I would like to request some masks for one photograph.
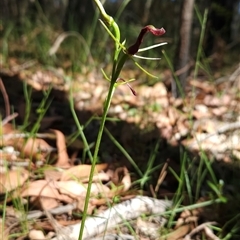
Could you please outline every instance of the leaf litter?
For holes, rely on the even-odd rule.
[[[192,79],[188,85],[195,88],[194,96],[190,90],[185,100],[172,98],[163,82],[158,82],[151,86],[143,86],[139,80],[132,83],[131,88],[136,92],[135,97],[124,84],[117,88],[110,111],[110,115],[119,118],[129,124],[137,124],[142,131],[150,126],[154,126],[158,131],[159,137],[163,137],[171,146],[183,145],[192,152],[198,153],[202,150],[219,161],[233,163],[233,158],[240,161],[240,140],[239,136],[240,106],[239,102],[240,82],[240,76],[231,75],[231,82],[211,82]],[[42,222],[49,221],[53,227],[53,231],[48,231],[46,225],[44,228],[48,235],[36,229],[30,231],[28,237],[32,239],[40,237],[44,240],[49,236],[54,236],[54,231],[58,236],[56,222],[65,221],[65,225],[71,225],[71,221],[81,221],[72,212],[82,213],[91,164],[82,164],[75,166],[69,155],[67,138],[62,131],[55,129],[48,129],[51,133],[37,133],[33,136],[17,129],[14,125],[3,119],[1,123],[1,155],[0,192],[1,196],[8,194],[12,199],[19,197],[28,201],[32,209],[26,214],[30,218],[35,214]],[[101,214],[101,206],[104,209],[113,204],[113,200],[116,195],[120,201],[128,198],[133,198],[141,193],[137,191],[131,192],[133,180],[127,166],[114,163],[102,163],[96,166],[92,188],[90,204],[87,214],[92,214],[98,210]],[[99,74],[93,71],[84,76],[78,75],[73,83],[75,108],[80,111],[89,111],[97,116],[101,114],[101,107],[106,95],[107,86],[105,82],[100,79]],[[33,73],[20,69],[19,78],[25,81],[37,91],[45,90],[51,87],[60,91],[68,91],[71,86],[64,80],[63,71],[39,69]],[[198,230],[203,232],[211,239],[215,238],[207,224],[198,226],[198,221],[202,213],[196,212],[181,213],[176,228],[167,239],[177,239],[183,236],[186,240]],[[123,145],[127,148],[132,146],[135,130],[131,131],[130,125],[126,125],[119,135]],[[56,119],[62,121],[62,117],[53,110],[54,116],[45,116],[51,119],[47,126],[53,126]],[[84,146],[81,141],[74,145],[77,151],[82,151]],[[144,228],[145,224],[138,218],[136,229]],[[145,135],[144,139],[138,140],[143,142],[141,148],[152,136]],[[129,70],[127,73],[128,77],[135,77],[136,73]],[[6,75],[13,76],[19,73],[9,71]],[[161,185],[157,184],[155,193],[161,190]],[[167,174],[164,174],[164,178],[158,180],[162,183]],[[42,219],[42,216],[47,216],[47,220]],[[19,111],[20,116],[25,115]],[[149,221],[146,226],[150,228]],[[142,156],[139,153],[140,162]],[[146,235],[146,232],[138,234]],[[170,75],[166,74],[166,79]],[[6,215],[8,218],[8,209]]]

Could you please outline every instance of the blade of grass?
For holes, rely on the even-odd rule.
[[[110,139],[114,144],[123,154],[131,164],[134,168],[140,177],[143,177],[143,174],[135,162],[132,158],[128,153],[116,139],[106,127],[105,126],[104,130],[106,134],[107,134]]]
[[[79,135],[80,135],[84,145],[84,150],[87,151],[88,155],[89,158],[91,162],[93,162],[93,158],[92,154],[90,150],[90,147],[83,131],[83,126],[81,125],[75,110],[74,105],[73,89],[71,86],[70,91],[69,100],[70,108],[72,115],[78,130]]]

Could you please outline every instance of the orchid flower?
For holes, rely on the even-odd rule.
[[[152,34],[156,36],[160,36],[164,34],[166,32],[164,28],[157,29],[152,25],[148,25],[143,28],[142,29],[135,43],[127,49],[127,53],[131,55],[135,55],[139,50],[139,48],[142,42],[143,42],[143,38],[144,36],[147,32],[151,32]],[[156,47],[159,45],[155,45]]]

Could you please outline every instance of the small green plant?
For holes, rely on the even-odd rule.
[[[129,84],[127,83],[133,79],[127,80],[120,78],[120,74],[123,68],[125,63],[128,59],[132,59],[136,65],[142,70],[149,75],[155,77],[149,73],[143,68],[142,68],[134,58],[135,57],[144,58],[135,54],[136,53],[158,47],[167,43],[157,44],[140,50],[140,46],[143,40],[144,35],[148,32],[150,32],[154,35],[159,36],[163,35],[165,32],[164,28],[158,29],[151,25],[144,27],[141,31],[135,43],[129,47],[125,47],[126,41],[121,42],[121,35],[119,27],[112,17],[107,14],[102,4],[99,0],[94,0],[94,1],[100,12],[101,16],[103,20],[99,20],[107,32],[113,40],[115,44],[113,55],[112,64],[112,70],[110,76],[102,70],[102,72],[106,80],[109,81],[109,87],[108,92],[103,108],[103,112],[96,142],[95,149],[94,153],[92,157],[92,166],[90,174],[83,215],[80,232],[79,235],[79,239],[82,239],[83,231],[85,222],[87,215],[87,210],[90,197],[91,186],[96,163],[98,158],[98,154],[104,128],[108,112],[114,92],[117,86],[124,83]],[[80,123],[78,127],[87,147],[87,142],[82,131]],[[159,58],[146,58],[144,59],[159,60]],[[136,92],[128,85],[135,96]]]

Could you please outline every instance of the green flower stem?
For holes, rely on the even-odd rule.
[[[104,104],[103,113],[101,120],[100,128],[99,129],[95,147],[92,163],[86,195],[84,206],[84,208],[81,225],[79,236],[78,240],[81,240],[83,235],[84,227],[87,215],[88,206],[90,198],[91,192],[91,186],[93,181],[93,177],[95,172],[95,167],[97,162],[99,149],[100,147],[101,142],[105,124],[107,116],[115,89],[116,85],[116,82],[119,77],[121,71],[128,56],[128,54],[124,53],[121,57],[119,56],[122,49],[119,45],[120,39],[120,32],[119,28],[117,24],[112,17],[107,14],[100,1],[98,0],[94,0],[94,1],[98,8],[101,14],[103,19],[109,26],[112,30],[115,38],[115,50],[113,55],[113,59],[112,74],[109,88],[107,97]]]
[[[80,231],[78,240],[81,240],[83,235],[84,227],[87,215],[87,211],[90,198],[91,191],[91,187],[93,180],[94,173],[98,155],[99,149],[101,142],[103,132],[107,116],[108,112],[111,102],[112,97],[114,93],[115,87],[115,82],[111,81],[108,93],[104,106],[104,110],[103,115],[101,120],[101,124],[99,129],[96,143],[95,150],[94,152],[92,165],[90,173],[88,185],[85,202],[84,207],[83,215],[82,218]]]
[[[118,42],[115,42],[115,51],[113,56],[113,60],[112,75],[109,88],[107,97],[104,104],[103,113],[101,120],[100,128],[99,129],[95,147],[93,158],[92,165],[89,178],[88,186],[86,194],[85,202],[80,231],[78,240],[81,240],[83,235],[84,227],[87,215],[87,211],[91,193],[91,186],[93,181],[93,177],[95,172],[95,167],[97,162],[98,154],[100,146],[106,120],[109,109],[116,85],[115,85],[117,80],[126,60],[128,55],[124,53],[119,59],[119,56],[121,49],[118,44],[120,40],[120,31],[118,25],[114,22],[113,18],[107,15],[103,7],[99,1],[98,0],[94,0],[98,7],[104,19],[113,30],[113,33]]]
[[[120,52],[120,48],[118,44],[119,41],[120,43],[120,32],[119,28],[117,24],[112,17],[107,14],[100,0],[94,0],[94,1],[98,8],[104,21],[106,22],[109,27],[113,29],[113,33],[115,37],[118,40],[115,43],[115,52],[113,57],[113,61],[112,76],[114,76],[115,69],[117,64],[118,56]]]
[[[128,57],[128,54],[124,53],[120,58],[117,64],[116,65],[115,69],[114,70],[113,76],[111,81],[113,81],[115,83],[117,80],[124,65]]]

